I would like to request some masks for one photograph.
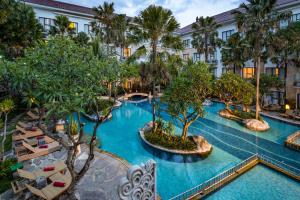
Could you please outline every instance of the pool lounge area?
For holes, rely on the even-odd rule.
[[[143,163],[152,158],[157,164],[157,185],[158,193],[162,199],[169,199],[198,185],[227,170],[233,167],[244,160],[257,153],[265,155],[295,167],[300,168],[300,156],[298,152],[290,150],[281,144],[281,140],[288,135],[293,133],[298,127],[268,118],[266,120],[274,125],[271,130],[263,133],[254,133],[250,132],[235,122],[225,119],[219,119],[217,112],[223,105],[219,103],[215,103],[211,106],[205,108],[207,113],[206,118],[200,119],[191,126],[189,130],[189,134],[202,135],[213,145],[213,151],[205,160],[198,157],[177,155],[158,151],[144,144],[138,136],[138,131],[143,125],[152,119],[150,102],[134,103],[124,102],[120,108],[113,111],[113,116],[111,120],[103,124],[98,130],[97,135],[101,141],[101,149],[115,154],[123,158],[133,165]],[[181,127],[167,113],[159,113],[164,120],[172,120],[176,125],[176,132],[180,133]],[[91,134],[93,123],[86,121],[85,132]],[[290,191],[293,195],[288,196],[291,200],[300,198],[300,194],[296,192]],[[265,178],[276,186],[277,178],[271,179]],[[298,182],[294,181],[293,184],[296,188],[300,186]],[[219,199],[213,195],[208,197],[210,199]],[[253,169],[261,168],[260,165]],[[288,180],[291,178],[283,176]],[[241,176],[250,176],[246,174]],[[248,188],[250,193],[252,189]],[[217,195],[219,191],[213,194]],[[264,167],[262,169],[269,169]]]

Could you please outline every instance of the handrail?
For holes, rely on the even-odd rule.
[[[191,198],[196,195],[202,193],[200,192],[204,192],[207,188],[212,187],[215,189],[222,186],[222,185],[221,181],[229,176],[233,174],[238,170],[242,168],[251,162],[257,159],[260,161],[264,161],[266,163],[274,166],[281,169],[281,170],[291,174],[295,177],[299,178],[300,180],[300,169],[294,167],[287,164],[274,159],[265,155],[260,154],[256,154],[252,156],[226,171],[221,173],[214,177],[192,188],[176,196],[171,198],[170,200],[183,200]]]
[[[170,200],[183,200],[191,197],[194,195],[198,194],[208,188],[214,185],[215,189],[223,185],[219,184],[216,184],[221,181],[230,175],[234,174],[238,170],[245,166],[251,162],[257,159],[258,159],[258,154],[256,154],[252,156],[233,167],[212,178],[199,185],[176,196],[171,198]]]
[[[300,177],[300,169],[294,167],[287,164],[274,159],[265,155],[261,155],[263,154],[259,155],[258,156],[259,159],[275,166],[279,168],[295,175],[296,176]]]

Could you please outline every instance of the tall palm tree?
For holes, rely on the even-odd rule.
[[[126,32],[128,29],[129,25],[129,21],[124,14],[118,14],[120,15],[116,15],[114,20],[113,27],[114,42],[113,42],[116,47],[120,47],[123,52],[123,49],[128,47],[129,45],[129,41],[126,36]],[[123,57],[122,52],[120,56]]]
[[[286,79],[288,71],[288,66],[293,65],[299,65],[300,63],[300,22],[296,22],[289,24],[286,28],[280,29],[271,39],[268,53],[271,58],[271,61],[281,67],[284,68],[285,82],[285,87],[286,85]],[[284,97],[286,100],[286,91],[285,89]]]
[[[75,27],[72,27],[72,23],[67,16],[62,15],[58,15],[57,17],[56,15],[54,22],[54,26],[51,26],[49,33],[52,35],[71,35],[75,34]]]
[[[141,51],[148,53],[150,62],[152,81],[152,94],[154,95],[152,107],[153,123],[155,122],[155,96],[156,94],[155,89],[157,81],[160,77],[158,61],[158,54],[159,50],[163,51],[168,48],[175,49],[181,49],[182,47],[181,41],[180,37],[173,34],[174,31],[179,28],[179,24],[173,15],[171,10],[165,9],[162,6],[151,5],[148,7],[139,14],[139,16],[134,18],[133,24],[130,29],[132,33],[128,36],[132,42],[138,45],[142,43],[142,45],[138,48],[137,53]],[[145,42],[149,42],[150,48],[146,48]]]
[[[246,45],[245,46],[245,42],[239,33],[234,33],[226,42],[222,48],[221,52],[223,65],[228,67],[229,69],[233,69],[233,72],[236,73],[243,67],[245,63],[248,59],[248,49]]]
[[[115,16],[114,11],[115,11],[114,7],[114,3],[112,3],[104,2],[103,5],[99,5],[98,7],[94,7],[93,10],[95,13],[95,17],[94,15],[95,20],[91,23],[93,31],[96,35],[100,37],[102,41],[106,44],[107,51],[109,51],[109,45],[113,43],[114,41],[114,24]]]
[[[282,13],[278,14],[275,9],[276,0],[247,0],[248,3],[242,3],[239,8],[241,9],[233,12],[235,16],[239,32],[244,33],[247,42],[252,49],[251,56],[253,60],[256,65],[256,82],[257,80],[256,89],[256,120],[259,116],[260,105],[259,100],[259,83],[260,79],[261,63],[267,47],[266,41],[268,41],[268,37],[273,34],[273,30],[279,25],[279,20],[286,18],[286,13]]]
[[[218,33],[217,30],[220,26],[221,25],[217,24],[213,17],[205,17],[207,18],[202,17],[198,18],[197,16],[196,21],[192,26],[193,31],[192,38],[193,36],[192,44],[194,48],[196,48],[198,53],[204,54],[205,58],[205,62],[208,62],[208,56],[214,53],[217,47],[221,45],[221,41],[218,37]]]

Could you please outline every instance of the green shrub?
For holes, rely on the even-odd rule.
[[[145,139],[152,144],[156,145],[169,149],[184,150],[189,151],[196,150],[197,148],[197,146],[193,140],[188,137],[184,142],[181,137],[176,135],[168,134],[164,133],[160,131],[155,131],[149,130],[151,131],[145,132]]]
[[[251,112],[247,112],[235,109],[236,110],[231,111],[234,113],[232,114],[240,118],[245,119],[254,119],[256,118],[255,113],[256,112],[249,111]],[[260,117],[259,115],[259,120],[262,121],[261,115]]]
[[[98,110],[101,111],[103,111],[113,106],[114,105],[114,101],[110,100],[101,100],[103,99],[100,100],[96,103],[98,103],[97,107],[98,105]],[[95,105],[91,104],[92,105],[87,105],[85,108],[85,113],[91,115],[91,114],[95,114],[95,109],[96,111]]]

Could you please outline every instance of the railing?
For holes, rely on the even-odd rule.
[[[222,180],[223,180],[231,175],[236,173],[236,171],[244,167],[253,161],[257,160],[258,158],[258,154],[256,154],[252,156],[240,163],[226,171],[218,175],[199,185],[176,196],[170,199],[171,200],[183,200],[188,199],[198,194],[204,193],[205,190],[209,188],[211,188],[211,192],[212,191],[222,186],[223,186]]]
[[[300,180],[300,169],[298,169],[294,167],[274,159],[264,155],[261,155],[255,154],[237,165],[222,173],[197,186],[178,195],[170,199],[171,200],[181,200],[190,199],[196,196],[197,195],[201,195],[205,194],[206,195],[223,186],[224,184],[223,180],[234,174],[240,169],[241,169],[246,166],[253,161],[257,160],[263,164],[268,165],[276,170],[280,171],[285,174],[297,179]]]
[[[287,147],[292,148],[290,149],[294,149],[300,151],[300,144],[295,143],[295,142],[300,136],[300,131],[297,131],[297,132],[289,136],[288,137],[285,143]]]
[[[300,170],[294,167],[279,161],[264,155],[258,155],[258,157],[260,160],[272,165],[286,172],[294,175],[295,176],[300,178]]]

